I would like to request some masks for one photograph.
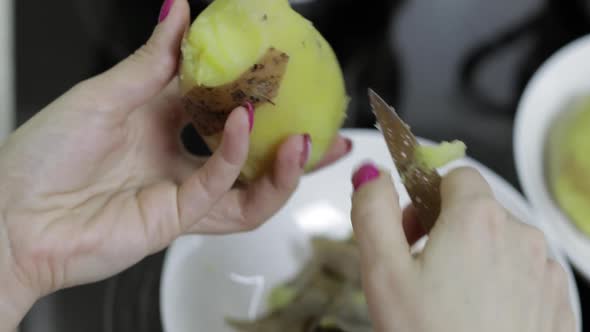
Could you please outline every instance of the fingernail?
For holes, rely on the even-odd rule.
[[[346,152],[347,154],[352,151],[353,145],[353,143],[351,139],[346,138],[345,140],[346,148]]]
[[[301,158],[300,167],[303,169],[306,165],[310,158],[312,149],[312,142],[311,137],[309,134],[305,134],[304,136],[303,134],[303,149],[301,154]]]
[[[169,13],[172,6],[174,2],[174,0],[165,0],[161,8],[158,21],[160,23],[165,20]]]
[[[357,170],[353,176],[352,181],[355,192],[359,189],[365,184],[379,177],[380,173],[378,169],[375,165],[371,163],[367,163],[362,166]]]
[[[248,113],[249,126],[249,130],[251,133],[253,128],[254,122],[254,110],[255,112],[254,106],[252,103],[248,102],[247,101],[244,105]]]

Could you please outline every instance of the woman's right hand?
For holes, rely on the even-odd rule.
[[[352,219],[356,238],[360,246],[364,287],[376,331],[415,332],[575,332],[575,319],[570,305],[566,273],[558,263],[548,257],[548,248],[542,232],[515,220],[495,199],[489,186],[479,173],[470,169],[458,169],[444,178],[441,186],[442,206],[440,217],[429,236],[429,240],[423,252],[416,256],[411,256],[409,243],[417,238],[415,221],[410,217],[413,213],[402,213],[395,188],[390,176],[367,164],[355,178],[356,191],[353,198]]]

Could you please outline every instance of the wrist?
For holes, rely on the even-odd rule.
[[[19,278],[17,269],[14,266],[10,246],[5,245],[9,242],[6,232],[5,224],[0,216],[0,332],[9,331],[15,331],[24,317],[37,299],[34,292],[23,283],[21,278]]]
[[[3,285],[0,289],[0,331],[16,331],[21,322],[34,303],[27,292],[20,290],[16,287],[11,287],[11,283],[2,280]]]
[[[15,276],[14,271],[6,268],[4,264],[0,270],[0,331],[15,331],[20,323],[32,306],[36,299],[33,295],[33,292],[22,285]]]

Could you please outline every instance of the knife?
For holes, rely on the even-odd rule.
[[[418,163],[415,157],[416,148],[420,145],[410,128],[398,115],[393,107],[389,105],[373,90],[369,88],[369,99],[373,112],[377,119],[378,127],[385,139],[387,146],[404,186],[407,191],[416,210],[418,220],[425,231],[429,232],[432,228],[440,213],[441,205],[440,189],[441,177],[436,169],[429,169]]]

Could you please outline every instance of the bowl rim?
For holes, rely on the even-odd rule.
[[[573,57],[588,53],[590,59],[590,34],[581,37],[571,42],[560,49],[545,61],[529,81],[518,104],[514,123],[513,138],[513,152],[519,181],[536,217],[554,243],[564,254],[572,264],[586,279],[590,281],[590,261],[581,257],[583,251],[590,258],[590,237],[586,236],[575,226],[571,220],[555,202],[551,195],[545,178],[535,177],[534,173],[530,171],[532,167],[537,170],[541,167],[542,173],[544,166],[539,166],[538,158],[532,159],[530,154],[544,158],[544,150],[547,143],[546,134],[549,129],[547,125],[543,126],[542,130],[534,139],[534,143],[542,142],[534,147],[525,146],[531,136],[527,123],[534,109],[529,104],[536,99],[539,90],[560,68],[568,66],[569,60]],[[547,117],[541,117],[546,121],[555,116],[558,111],[547,112]],[[572,97],[576,96],[576,91],[572,91]]]

